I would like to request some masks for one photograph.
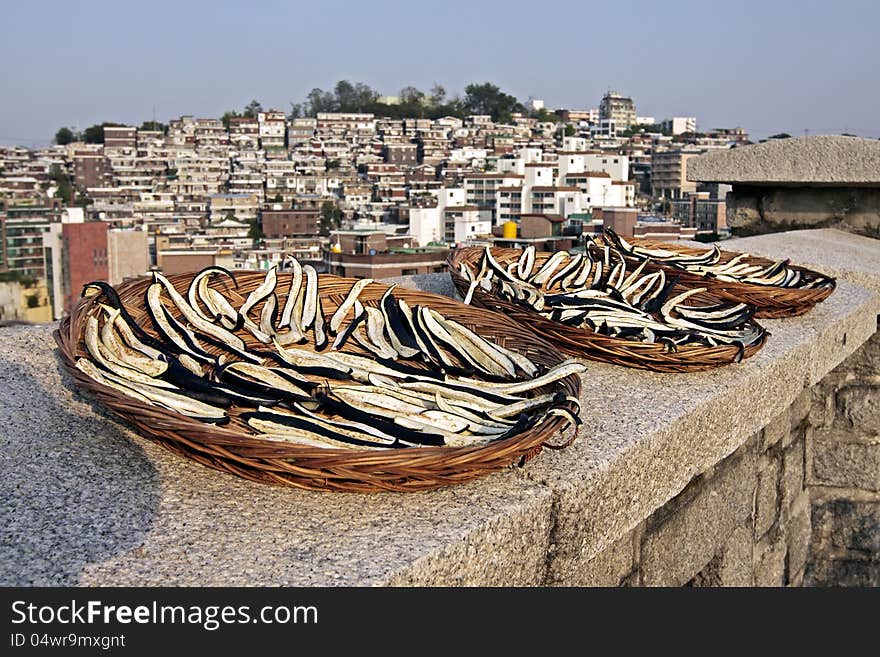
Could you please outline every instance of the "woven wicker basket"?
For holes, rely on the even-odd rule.
[[[87,356],[82,338],[86,319],[97,311],[105,296],[101,294],[81,299],[69,318],[64,319],[54,334],[64,367],[83,389],[91,393],[98,402],[135,427],[142,434],[174,452],[208,466],[258,482],[310,489],[354,492],[426,490],[467,481],[516,463],[522,464],[539,453],[542,447],[562,448],[575,438],[573,433],[566,442],[556,445],[547,442],[565,423],[559,416],[548,416],[521,434],[476,447],[431,447],[379,450],[313,448],[257,438],[237,413],[236,406],[229,410],[231,421],[223,426],[208,424],[128,397],[91,379],[74,366],[77,357]],[[554,366],[564,358],[552,345],[497,314],[478,310],[442,296],[398,288],[393,293],[410,304],[427,305],[505,347],[522,352],[539,365]],[[144,292],[152,279],[144,278],[125,283],[117,289],[121,300],[136,322],[158,339],[144,306]],[[356,280],[321,274],[319,284],[324,312],[329,318]],[[238,289],[218,287],[237,308],[262,280],[266,272],[237,272]],[[378,300],[389,286],[373,282],[364,289],[359,298],[364,302]],[[581,385],[578,376],[570,376],[555,385],[567,395],[577,396]],[[279,304],[284,304],[291,274],[278,273]],[[192,273],[168,277],[179,291],[186,292]],[[342,350],[361,355],[369,355],[349,340]],[[246,332],[238,332],[251,348],[264,347]],[[299,348],[310,349],[309,343]]]
[[[786,288],[778,286],[767,286],[737,282],[727,282],[693,273],[653,260],[646,268],[646,272],[662,266],[669,274],[679,275],[681,283],[691,287],[703,287],[720,298],[738,303],[743,302],[757,307],[756,317],[774,319],[798,316],[807,312],[814,306],[828,297],[835,289],[837,283],[834,279],[804,267],[789,265],[791,269],[799,271],[806,280],[814,280],[821,277],[831,280],[829,285],[816,288]],[[706,250],[674,243],[627,237],[626,241],[634,246],[678,252],[685,255],[699,255]],[[743,264],[768,266],[774,262],[770,259],[754,256],[750,256],[742,260]],[[721,250],[720,263],[724,263],[741,254],[737,252]],[[628,263],[632,266],[636,266],[641,262],[630,256],[626,256]],[[596,241],[604,245],[603,238],[599,237]]]
[[[516,304],[485,291],[478,286],[473,295],[472,304],[506,314],[570,355],[629,367],[662,372],[689,372],[709,369],[735,362],[753,355],[763,346],[769,333],[765,334],[761,340],[742,351],[735,345],[715,346],[681,345],[676,352],[669,352],[663,344],[634,341],[603,335],[588,328],[573,327],[545,318],[536,311]],[[459,273],[462,262],[476,272],[485,249],[478,247],[457,249],[450,255],[447,265],[457,289],[463,297],[471,284]],[[493,248],[492,256],[504,267],[522,256],[522,250]],[[708,293],[702,293],[689,298],[690,303],[714,304],[720,302],[718,297]],[[535,269],[542,265],[552,254],[547,253],[536,253]],[[685,287],[680,283],[673,289],[673,293],[684,291]]]

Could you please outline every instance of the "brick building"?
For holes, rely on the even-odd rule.
[[[262,228],[266,238],[278,238],[294,236],[316,236],[320,229],[320,211],[316,209],[286,209],[282,210],[262,210]]]
[[[386,163],[407,166],[416,166],[418,163],[418,146],[413,143],[398,143],[394,144],[386,144],[384,150],[384,159]]]
[[[108,182],[112,174],[109,163],[102,151],[77,151],[73,157],[73,183],[81,191],[95,187],[104,187]]]
[[[79,297],[83,286],[87,283],[96,280],[107,280],[109,270],[107,240],[108,224],[98,221],[78,223],[67,223],[62,225],[62,267],[61,276],[63,304],[68,313]]]
[[[104,134],[104,144],[105,148],[112,149],[116,148],[121,149],[135,149],[137,145],[137,129],[133,127],[123,126],[106,126],[103,128]]]

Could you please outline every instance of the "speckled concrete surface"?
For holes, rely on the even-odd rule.
[[[834,135],[817,135],[812,136],[770,140],[764,143],[711,152],[688,161],[687,180],[729,183],[755,183],[765,185],[776,183],[812,183],[846,185],[866,185],[877,186],[880,182],[880,144],[878,140]]]
[[[4,473],[0,509],[0,585],[214,585],[537,584],[543,579],[549,529],[551,494],[547,489],[504,473],[432,493],[367,495],[315,493],[264,486],[222,474],[175,456],[111,420],[63,381],[54,358],[50,326],[4,328],[0,334],[0,425],[3,429],[0,451]]]
[[[675,375],[639,371],[586,361],[591,370],[584,376],[581,399],[585,428],[579,441],[563,452],[545,454],[520,475],[552,488],[556,503],[548,581],[555,583],[580,584],[587,576],[584,564],[682,490],[695,475],[732,453],[749,437],[786,408],[817,375],[817,360],[829,371],[866,340],[875,330],[880,301],[874,293],[843,282],[833,295],[804,318],[764,321],[772,336],[760,352],[745,362],[705,372]],[[834,335],[847,331],[851,333],[845,344]]]
[[[461,300],[461,296],[458,293],[452,281],[451,277],[447,274],[419,274],[382,279],[382,283],[396,283],[404,287],[442,295]]]
[[[683,489],[690,479],[729,454],[791,403],[803,389],[853,352],[875,330],[880,296],[843,279],[833,296],[802,318],[764,322],[773,334],[764,350],[743,363],[704,373],[675,375],[641,372],[587,361],[582,397],[585,426],[580,440],[567,450],[543,453],[526,466],[441,491],[408,495],[367,495],[316,493],[268,487],[212,471],[169,453],[127,429],[73,390],[58,372],[49,326],[0,328],[0,455],[4,473],[0,511],[0,584],[204,585],[369,585],[582,583],[589,580],[586,563]],[[854,255],[852,267],[872,268]],[[798,251],[798,260],[814,264]],[[871,286],[880,291],[880,277]]]

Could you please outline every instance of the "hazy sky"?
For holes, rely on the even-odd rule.
[[[4,0],[0,18],[0,143],[46,144],[62,124],[82,128],[104,120],[137,124],[154,116],[163,122],[180,115],[217,116],[254,98],[285,111],[314,87],[331,88],[338,79],[364,82],[387,95],[411,84],[426,90],[436,81],[458,94],[468,82],[492,81],[522,100],[532,96],[544,99],[549,107],[595,107],[609,86],[633,97],[640,116],[695,115],[700,129],[740,125],[759,138],[782,130],[795,134],[845,131],[880,138],[880,1],[802,1],[614,1],[496,2],[446,0],[401,2],[325,0],[303,3],[291,1],[173,1]]]

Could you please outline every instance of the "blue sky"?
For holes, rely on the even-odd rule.
[[[51,1],[3,3],[0,45],[0,143],[43,144],[63,125],[82,127],[105,120],[138,123],[154,116],[161,121],[183,114],[217,116],[254,98],[285,111],[314,87],[331,88],[338,79],[360,80],[389,95],[410,84],[427,89],[436,81],[458,94],[468,82],[492,81],[522,99],[542,97],[550,107],[595,107],[606,89],[614,88],[633,97],[641,116],[695,115],[700,128],[741,125],[758,137],[782,131],[798,134],[848,131],[880,138],[880,38],[880,3],[868,1],[811,2],[699,2],[668,0],[661,2],[531,2],[507,1],[371,2],[195,1]]]

